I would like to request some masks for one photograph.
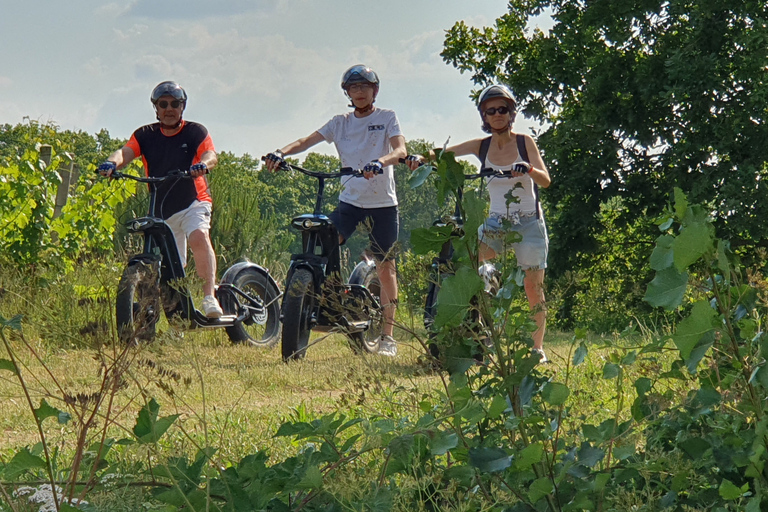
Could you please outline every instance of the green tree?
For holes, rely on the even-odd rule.
[[[520,100],[520,112],[546,126],[538,139],[554,179],[544,196],[553,235],[549,265],[556,276],[573,267],[583,254],[597,250],[597,235],[603,230],[597,213],[609,198],[620,196],[624,210],[611,227],[621,229],[644,212],[652,216],[663,209],[668,194],[675,185],[716,213],[715,229],[741,252],[768,240],[766,166],[768,87],[765,77],[768,60],[768,10],[764,2],[715,0],[625,1],[572,2],[568,0],[511,0],[507,12],[490,27],[476,29],[458,21],[447,34],[442,58],[463,72],[469,72],[478,86],[497,81],[508,84]],[[551,14],[554,25],[548,32],[529,28],[533,17],[544,12]]]

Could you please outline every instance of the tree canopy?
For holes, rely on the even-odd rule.
[[[550,263],[557,273],[567,269],[579,255],[595,250],[601,205],[614,196],[622,198],[623,212],[617,222],[626,224],[641,215],[656,216],[666,203],[674,186],[682,188],[695,201],[706,205],[715,216],[718,232],[734,246],[752,247],[768,238],[766,168],[768,88],[768,10],[764,2],[713,0],[633,0],[629,1],[511,0],[507,12],[490,27],[476,29],[458,21],[447,33],[442,57],[463,72],[470,72],[478,86],[497,81],[508,84],[519,99],[521,113],[544,125],[538,141],[554,179],[545,195],[553,239]],[[529,28],[532,18],[543,13],[551,14],[554,25],[548,32]]]

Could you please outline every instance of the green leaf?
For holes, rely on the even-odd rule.
[[[650,259],[650,265],[653,270],[662,270],[671,267],[674,263],[674,256],[673,245],[675,238],[669,235],[663,235],[657,238],[655,247]]]
[[[545,476],[534,481],[531,485],[528,492],[528,496],[531,502],[535,503],[554,491],[554,486],[551,480]]]
[[[303,477],[297,484],[297,489],[320,489],[323,485],[323,477],[322,473],[318,467],[313,465],[308,467],[305,472]]]
[[[727,479],[723,479],[720,486],[718,490],[719,494],[723,499],[728,500],[735,500],[739,498],[743,495],[743,491],[729,480]]]
[[[544,400],[551,405],[556,406],[564,404],[570,394],[570,390],[565,384],[552,382],[549,382],[544,385],[542,392],[542,396]]]
[[[703,439],[698,437],[690,437],[680,442],[679,446],[692,460],[699,460],[704,453],[711,448],[710,443]]]
[[[492,402],[488,409],[487,417],[490,419],[494,419],[501,415],[509,406],[507,400],[506,396],[499,394],[494,395]]]
[[[690,315],[679,324],[673,338],[675,344],[680,352],[683,359],[686,360],[690,357],[692,351],[703,339],[707,339],[711,343],[714,339],[714,332],[713,323],[717,315],[707,300],[700,300],[694,304]]]
[[[673,310],[681,304],[687,287],[688,280],[688,276],[687,272],[678,272],[676,268],[672,267],[657,272],[655,277],[648,286],[644,299],[648,303],[655,307],[662,307],[668,310]]]
[[[437,430],[432,433],[429,444],[431,455],[443,455],[458,445],[458,435],[452,431],[443,431]]]
[[[14,373],[17,373],[17,369],[13,362],[9,360],[5,359],[0,359],[0,370],[6,370],[10,371]]]
[[[4,473],[7,480],[15,480],[17,477],[26,472],[32,470],[45,468],[47,463],[40,457],[32,454],[27,448],[23,448],[12,457],[11,461],[4,467]]]
[[[529,445],[522,450],[520,452],[514,459],[514,466],[519,469],[525,469],[541,461],[544,453],[544,447],[539,443],[535,443]]]
[[[42,398],[40,408],[32,410],[36,417],[40,422],[49,417],[56,417],[59,424],[65,424],[72,419],[71,418],[70,414],[64,411],[62,411],[51,406],[47,403],[45,399]]]
[[[421,166],[414,171],[413,171],[408,180],[408,184],[411,189],[416,188],[421,186],[426,180],[433,171],[434,167],[428,164]]]
[[[449,226],[437,227],[434,226],[429,228],[416,228],[411,231],[410,238],[414,253],[419,254],[427,254],[431,252],[439,252],[443,245],[452,238],[453,227]]]
[[[12,329],[12,330],[21,331],[22,328],[21,321],[23,317],[22,315],[17,315],[9,320],[6,319],[0,315],[0,327],[8,327]]]
[[[673,245],[674,259],[675,267],[682,272],[689,266],[695,262],[702,256],[713,248],[712,226],[708,224],[703,223],[695,223],[684,227],[680,233],[675,239]]]
[[[618,377],[620,372],[620,366],[613,363],[605,363],[603,370],[603,379],[612,379]]]
[[[470,300],[484,290],[484,283],[477,271],[467,267],[461,267],[455,274],[445,279],[438,294],[438,310],[435,320],[435,326],[440,327],[447,326],[454,327],[460,325],[464,319],[469,308]]]
[[[484,197],[480,195],[475,189],[469,191],[464,195],[463,204],[465,214],[464,227],[464,241],[471,247],[476,246],[478,229],[485,220],[486,216],[487,202]]]
[[[682,221],[684,218],[688,208],[688,201],[685,193],[680,188],[676,187],[674,189],[674,195],[675,213],[678,221]]]
[[[481,448],[473,448],[469,450],[469,463],[474,467],[483,472],[492,473],[502,471],[511,466],[512,457],[503,449],[499,448],[491,448],[483,447]]]
[[[588,467],[594,467],[605,455],[604,451],[596,447],[591,446],[588,442],[583,442],[577,453],[579,462]]]
[[[577,366],[584,362],[585,359],[588,354],[588,350],[584,342],[580,342],[579,346],[575,351],[573,356],[573,360],[572,362],[574,366]]]
[[[174,415],[168,416],[158,419],[159,405],[153,397],[149,403],[142,408],[138,415],[136,424],[134,427],[133,432],[139,442],[143,444],[149,444],[156,443],[180,415]]]

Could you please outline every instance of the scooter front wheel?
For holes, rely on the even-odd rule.
[[[160,290],[157,270],[153,265],[142,262],[138,262],[127,267],[124,271],[118,287],[116,303],[116,317],[119,340],[124,344],[133,345],[152,340],[155,335],[156,325],[161,311]]]
[[[311,318],[315,300],[315,288],[312,273],[307,269],[301,268],[294,271],[286,287],[282,307],[283,322],[282,339],[282,356],[284,361],[300,359],[305,356],[311,329]]]

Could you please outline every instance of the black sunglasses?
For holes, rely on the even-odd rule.
[[[507,114],[511,111],[510,110],[507,106],[502,106],[498,107],[491,107],[484,111],[485,116],[491,116],[496,114],[497,113],[504,115],[502,114]]]
[[[170,102],[171,108],[179,108],[179,106],[183,103],[179,100],[173,100],[169,102],[165,100],[163,100],[156,102],[159,107],[164,109],[168,107]]]

